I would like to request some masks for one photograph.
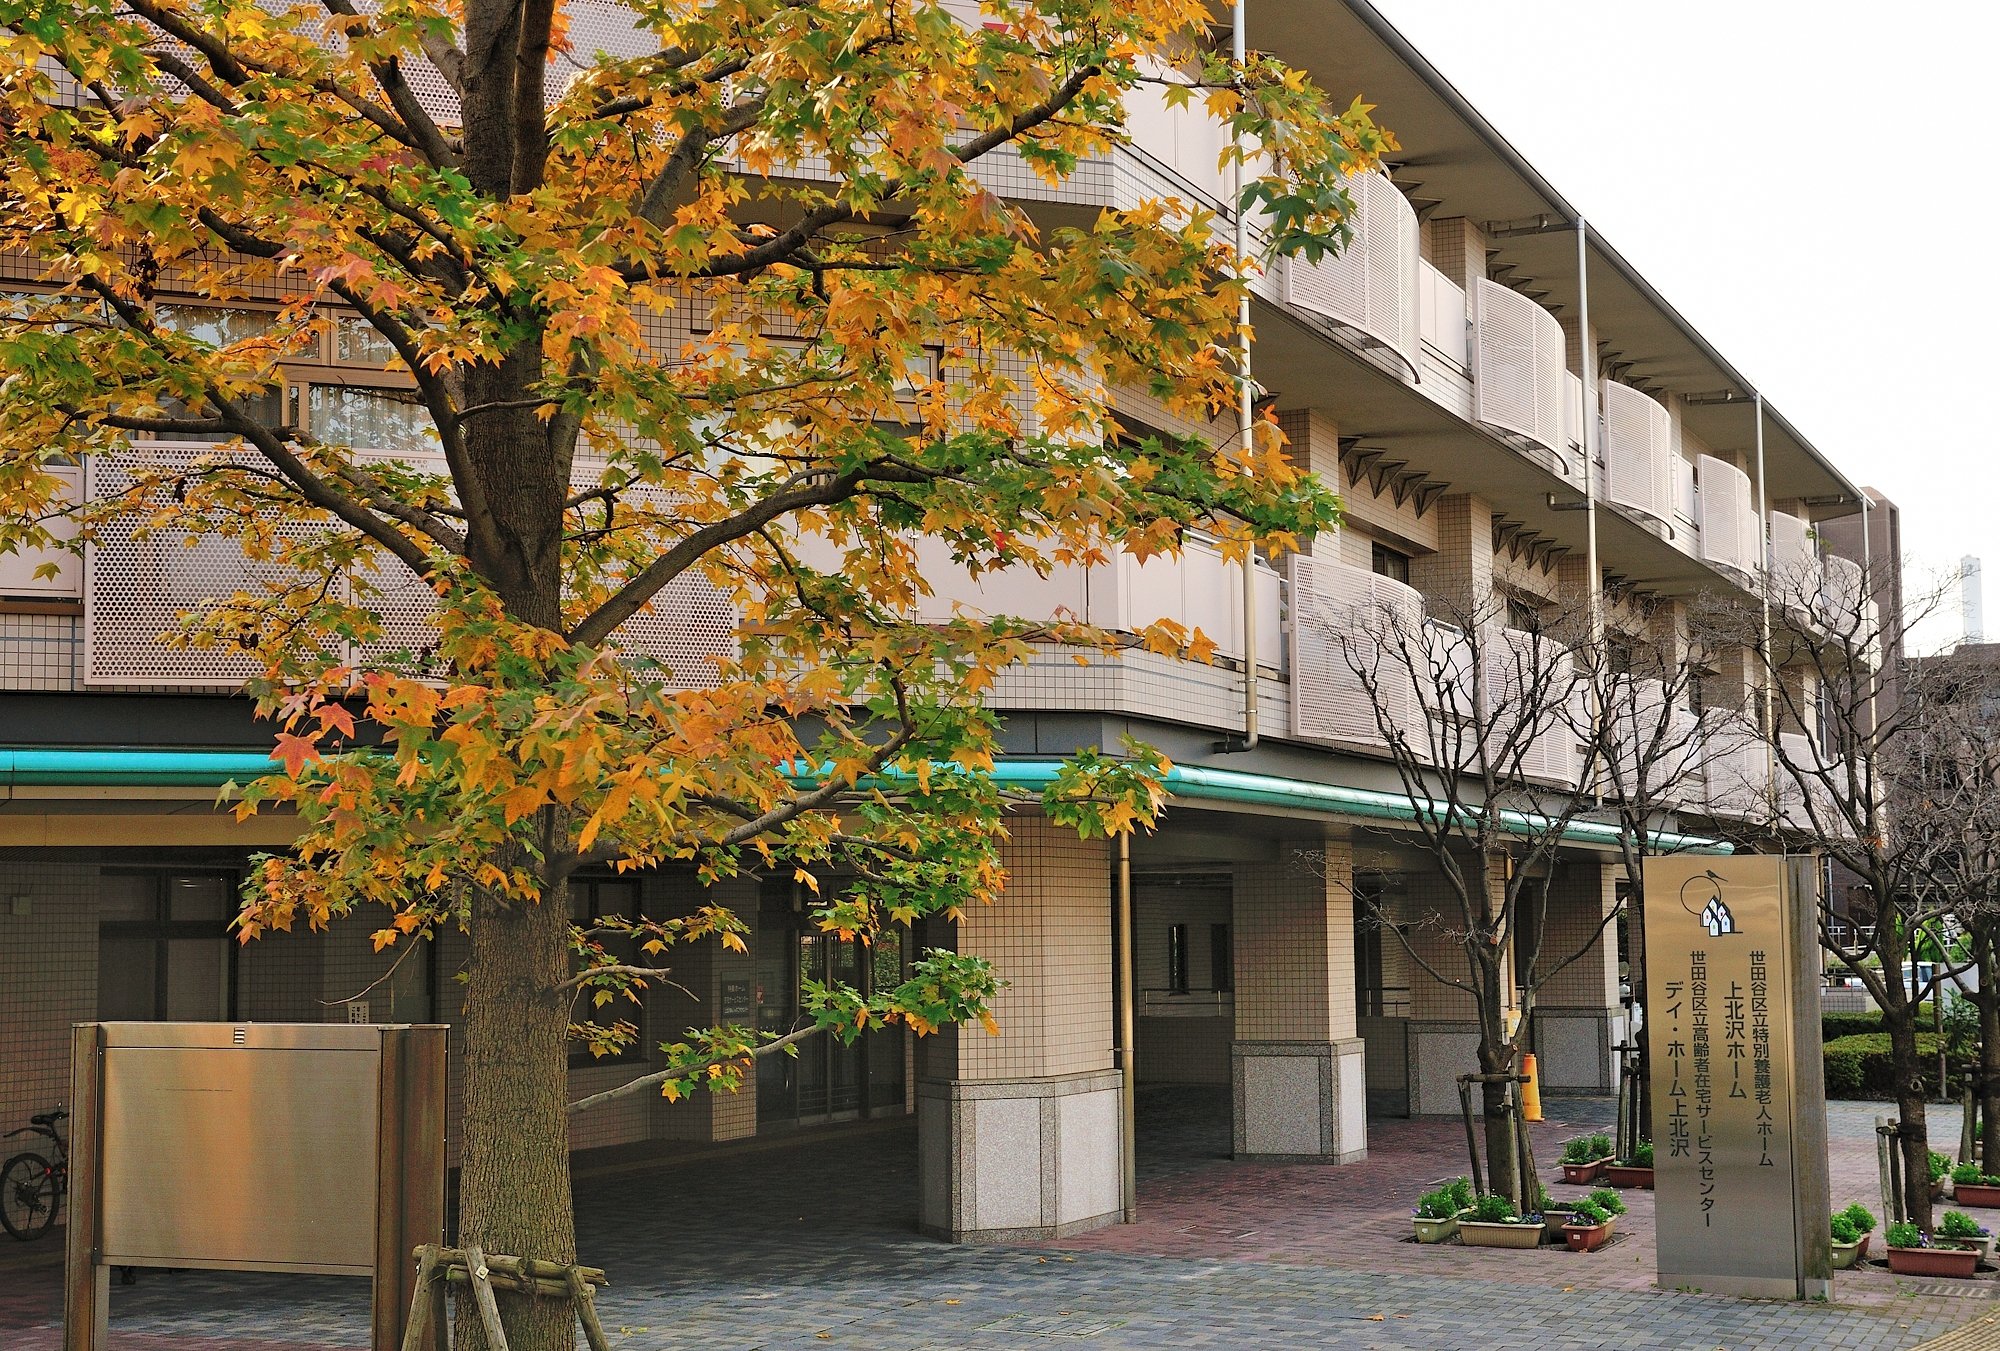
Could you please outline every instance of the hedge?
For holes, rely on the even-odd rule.
[[[1889,1099],[1893,1097],[1893,1080],[1888,1033],[1879,1031],[1840,1037],[1824,1043],[1823,1054],[1826,1092],[1829,1098]],[[1938,1039],[1933,1033],[1919,1033],[1917,1040],[1918,1054],[1923,1063],[1927,1085],[1935,1073]],[[1930,1084],[1929,1092],[1935,1095],[1935,1084]]]
[[[1827,1012],[1822,1014],[1822,1041],[1828,1042],[1841,1038],[1883,1031],[1882,1015],[1878,1008],[1859,1012]],[[1920,1027],[1929,1027],[1932,1022],[1931,1006],[1927,1003],[1918,1006],[1917,1016]]]

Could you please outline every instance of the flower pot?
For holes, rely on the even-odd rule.
[[[1603,1171],[1604,1180],[1614,1187],[1654,1189],[1654,1168],[1613,1162],[1606,1164]]]
[[[1865,1251],[1867,1238],[1864,1236],[1853,1243],[1831,1242],[1831,1268],[1839,1270],[1856,1268]]]
[[[1563,1226],[1563,1237],[1568,1248],[1574,1252],[1592,1252],[1609,1240],[1613,1229],[1613,1222],[1608,1220],[1598,1225],[1567,1224]]]
[[[1979,1208],[2000,1208],[2000,1185],[1962,1183],[1954,1185],[1955,1199],[1961,1205]]]
[[[1932,1247],[1906,1248],[1892,1246],[1887,1249],[1890,1271],[1902,1275],[1971,1278],[1981,1257],[1977,1248]]]
[[[1523,1222],[1501,1223],[1460,1220],[1459,1241],[1466,1246],[1524,1249],[1539,1247],[1544,1235],[1544,1224]]]
[[[1439,1219],[1414,1216],[1413,1223],[1417,1240],[1421,1243],[1431,1244],[1445,1242],[1457,1234],[1459,1229],[1459,1221],[1456,1216]]]
[[[1545,1232],[1552,1241],[1562,1239],[1564,1229],[1570,1220],[1570,1210],[1565,1206],[1550,1206],[1543,1209],[1542,1216]]]
[[[1931,1179],[1930,1192],[1932,1200],[1939,1200],[1944,1198],[1945,1178]]]
[[[1599,1177],[1603,1168],[1610,1160],[1600,1159],[1581,1164],[1561,1163],[1562,1179],[1567,1185],[1589,1185]]]

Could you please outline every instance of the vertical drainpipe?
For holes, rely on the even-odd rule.
[[[1590,328],[1586,222],[1580,215],[1576,222],[1577,262],[1579,293],[1579,339],[1582,394],[1581,435],[1584,464],[1588,628],[1593,662],[1606,662],[1604,612],[1598,534],[1598,496],[1595,465],[1597,415],[1595,353]],[[1603,715],[1600,681],[1593,681],[1589,691],[1593,746],[1600,745]],[[1593,755],[1589,768],[1594,789],[1598,768]]]
[[[1118,835],[1116,894],[1115,957],[1118,990],[1117,1029],[1121,1083],[1122,1172],[1121,1189],[1122,1219],[1127,1224],[1136,1220],[1136,1097],[1135,1028],[1136,976],[1134,952],[1130,833]]]
[[[1767,764],[1767,802],[1775,821],[1778,801],[1777,762],[1775,747],[1775,675],[1770,598],[1770,572],[1766,539],[1769,515],[1766,482],[1764,436],[1764,402],[1760,391],[1753,394],[1755,411],[1755,457],[1758,521],[1757,538],[1760,555],[1758,565],[1763,580],[1760,586],[1763,683],[1761,703],[1761,730],[1764,738]]]
[[[1243,750],[1255,749],[1259,742],[1257,609],[1255,547],[1254,540],[1244,554],[1242,565],[1242,623],[1244,710]],[[1251,303],[1247,286],[1238,303],[1236,364],[1238,403],[1238,438],[1247,468],[1254,452],[1254,389],[1251,367]],[[1240,272],[1248,258],[1248,232],[1243,200],[1246,174],[1242,157],[1243,145],[1240,129],[1231,130],[1236,156],[1233,177],[1235,202],[1233,248]],[[1234,0],[1232,52],[1238,71],[1238,85],[1241,90],[1241,69],[1247,61],[1246,0]]]

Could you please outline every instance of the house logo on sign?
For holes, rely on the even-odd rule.
[[[1698,918],[1711,938],[1738,933],[1732,912],[1722,898],[1723,878],[1711,870],[1706,870],[1701,874],[1691,878],[1681,886],[1680,901],[1687,913]],[[1690,890],[1694,893],[1692,900],[1700,904],[1691,903]]]

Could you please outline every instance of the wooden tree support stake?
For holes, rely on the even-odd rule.
[[[445,1345],[448,1287],[469,1285],[490,1351],[509,1351],[494,1291],[499,1290],[565,1300],[572,1305],[591,1351],[610,1351],[594,1305],[594,1288],[609,1284],[604,1271],[596,1268],[486,1253],[475,1245],[461,1250],[425,1244],[413,1250],[418,1266],[416,1289],[402,1351],[420,1351]]]

